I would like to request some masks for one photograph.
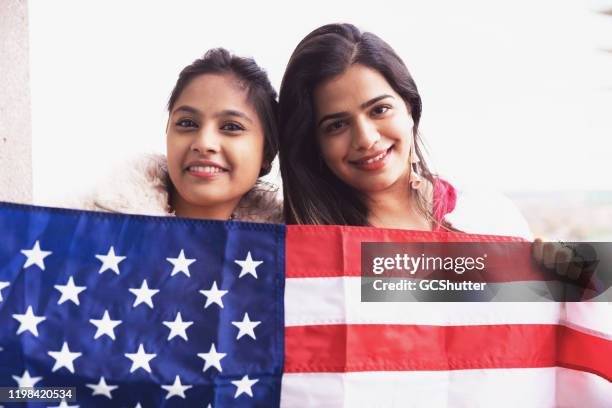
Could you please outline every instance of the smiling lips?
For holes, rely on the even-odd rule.
[[[369,171],[373,171],[378,170],[385,166],[387,161],[386,159],[393,146],[392,146],[387,149],[374,152],[374,153],[363,157],[357,160],[349,160],[349,163],[361,170]]]
[[[195,161],[190,163],[185,167],[185,171],[189,174],[195,177],[202,178],[214,178],[228,172],[230,170],[225,167],[213,161],[207,160],[200,161]]]

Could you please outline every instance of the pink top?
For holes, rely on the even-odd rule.
[[[454,210],[456,205],[457,195],[455,188],[448,182],[440,178],[435,178],[434,182],[433,201],[433,213],[435,220],[439,222],[434,227],[434,231],[441,231],[440,224],[445,216]]]

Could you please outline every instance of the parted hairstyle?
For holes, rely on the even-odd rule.
[[[206,52],[204,56],[184,68],[181,72],[169,99],[167,108],[170,113],[185,87],[196,77],[203,74],[226,74],[233,75],[246,90],[248,100],[253,106],[263,127],[264,135],[264,149],[263,160],[266,166],[260,173],[260,177],[270,172],[272,162],[278,151],[279,146],[278,117],[278,108],[277,95],[269,80],[266,72],[251,58],[240,57],[232,54],[224,48],[215,48]]]
[[[433,183],[433,176],[426,163],[418,133],[418,127],[421,114],[421,99],[414,81],[404,63],[389,45],[377,36],[368,32],[362,32],[352,24],[330,24],[315,29],[300,42],[291,56],[281,84],[279,100],[280,164],[284,194],[284,212],[287,224],[350,225],[368,225],[368,211],[363,194],[339,179],[323,161],[316,136],[313,90],[324,81],[341,74],[353,64],[362,64],[379,72],[402,98],[409,109],[413,120],[414,153],[419,159],[419,174]],[[419,212],[430,220],[434,219],[426,198],[417,190],[411,190],[412,197],[417,200]]]

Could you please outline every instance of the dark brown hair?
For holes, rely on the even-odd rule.
[[[383,75],[392,88],[401,96],[410,110],[414,124],[414,139],[415,153],[419,160],[419,174],[433,183],[433,177],[426,164],[418,134],[418,127],[421,114],[421,99],[414,81],[404,63],[388,44],[372,33],[362,32],[352,24],[330,24],[318,28],[306,36],[297,46],[290,59],[281,84],[279,101],[280,167],[283,180],[285,217],[288,224],[367,225],[368,210],[362,193],[340,180],[323,162],[315,134],[315,114],[313,93],[316,86],[326,80],[342,73],[352,64],[361,64],[376,70]],[[417,201],[420,212],[429,219],[434,220],[426,199],[417,189],[411,192]]]
[[[265,140],[263,160],[268,166],[260,172],[261,177],[270,171],[270,166],[278,151],[279,141],[278,122],[277,124],[278,108],[277,95],[269,80],[265,71],[257,65],[253,59],[235,56],[225,49],[221,48],[208,50],[203,57],[196,60],[182,70],[169,99],[167,108],[170,113],[185,87],[196,77],[203,74],[229,74],[235,76],[240,83],[247,89],[247,98],[254,107],[263,127]]]

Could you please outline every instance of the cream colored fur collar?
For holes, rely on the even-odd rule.
[[[147,155],[131,162],[126,166],[115,173],[109,181],[98,188],[81,203],[81,207],[88,210],[160,216],[170,216],[174,215],[168,203],[168,193],[170,185],[167,169],[166,158],[162,155]],[[277,194],[276,187],[263,183],[257,185],[243,197],[234,213],[235,219],[241,221],[276,223],[282,223],[282,206]]]

